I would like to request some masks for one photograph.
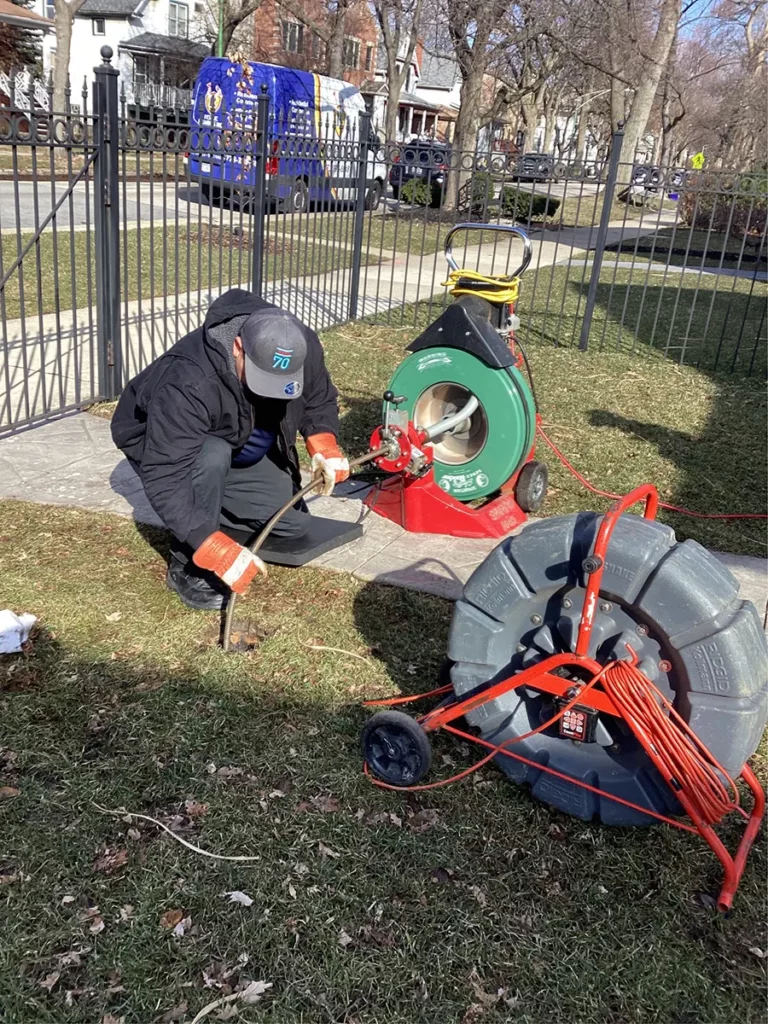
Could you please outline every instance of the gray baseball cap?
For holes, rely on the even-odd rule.
[[[304,392],[304,365],[307,353],[306,328],[295,316],[280,309],[262,309],[250,315],[243,324],[240,332],[245,358],[245,374],[247,387],[255,394],[264,397],[279,399],[296,399]]]

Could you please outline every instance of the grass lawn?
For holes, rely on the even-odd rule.
[[[432,686],[444,650],[451,607],[438,599],[315,571],[272,570],[241,605],[256,623],[261,640],[251,655],[225,655],[216,647],[217,619],[187,610],[163,587],[162,537],[115,516],[4,501],[0,503],[3,603],[38,614],[41,628],[25,655],[0,658],[2,862],[0,866],[0,1015],[14,1024],[133,1024],[192,1020],[201,1007],[250,980],[272,984],[262,1000],[233,1020],[282,1024],[520,1024],[657,1022],[661,1024],[758,1024],[764,1014],[766,844],[755,848],[732,915],[722,919],[700,896],[717,890],[719,869],[703,843],[668,827],[608,830],[553,813],[487,767],[457,786],[407,797],[377,790],[361,776],[358,734],[367,713],[359,708],[361,698]],[[261,858],[250,864],[230,864],[194,855],[147,822],[103,816],[94,805],[149,813],[208,851]],[[473,761],[476,754],[442,738],[435,749],[438,772],[451,773]],[[311,649],[310,644],[344,648],[365,660]],[[254,900],[249,908],[227,900],[236,889]],[[739,826],[723,830],[733,844]]]
[[[245,233],[238,233],[238,219],[225,216],[219,225],[219,210],[212,212],[211,224],[205,219],[163,227],[162,219],[156,220],[155,226],[120,232],[120,249],[122,289],[121,302],[201,289],[215,289],[221,285],[246,286],[250,276],[251,244],[247,219]],[[22,291],[25,315],[30,318],[60,309],[82,308],[96,301],[95,241],[92,234],[61,231],[56,238],[47,231],[23,260],[23,277],[14,271],[4,291],[4,314],[9,320],[20,316]],[[352,248],[335,247],[320,239],[307,242],[281,233],[269,240],[264,259],[265,281],[272,281],[323,273],[352,266]],[[0,235],[0,260],[6,268],[16,259],[16,239]],[[21,236],[21,250],[33,235],[28,233]],[[73,294],[73,268],[76,289]]]

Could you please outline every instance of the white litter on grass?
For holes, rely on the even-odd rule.
[[[231,891],[220,894],[224,897],[229,897],[229,903],[236,903],[248,907],[252,906],[254,901],[250,896],[241,891]]]
[[[24,613],[18,616],[8,609],[0,611],[0,654],[16,653],[22,651],[22,646],[28,638],[32,627],[37,620],[36,616],[28,613]]]

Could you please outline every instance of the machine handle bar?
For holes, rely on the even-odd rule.
[[[529,237],[526,232],[516,226],[497,224],[463,222],[454,226],[446,236],[444,244],[444,252],[447,263],[452,271],[457,271],[461,269],[453,256],[451,242],[455,234],[460,231],[485,231],[498,232],[517,235],[523,240],[523,260],[520,266],[510,277],[515,278],[520,276],[530,264],[532,256],[532,245]]]

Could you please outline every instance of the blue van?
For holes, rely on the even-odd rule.
[[[360,91],[349,83],[287,67],[252,62],[236,63],[224,58],[208,57],[202,64],[194,87],[190,126],[189,172],[207,189],[215,187],[231,191],[250,190],[255,184],[254,150],[256,145],[257,106],[263,85],[269,98],[268,151],[265,170],[267,197],[288,212],[304,212],[313,201],[349,200],[355,197],[358,171],[357,152],[360,114],[366,107]],[[368,165],[366,207],[374,210],[379,204],[386,188],[386,166],[375,158],[379,142],[372,136],[366,143]]]

